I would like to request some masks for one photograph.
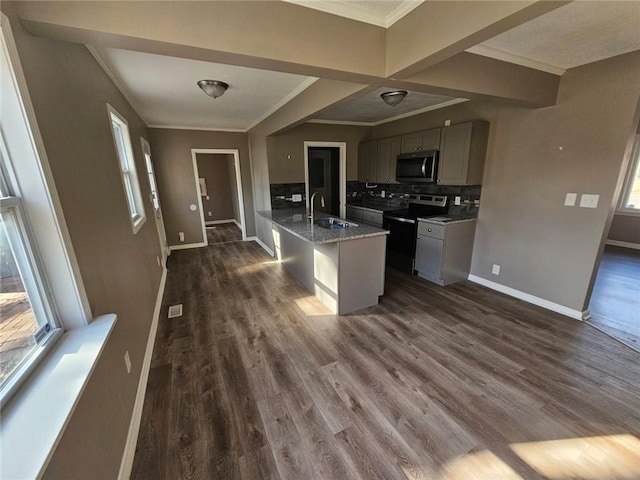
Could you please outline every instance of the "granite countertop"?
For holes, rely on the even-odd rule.
[[[477,217],[471,217],[460,215],[446,215],[432,217],[418,218],[418,220],[427,223],[435,224],[440,225],[446,225],[466,222],[477,221]]]
[[[312,226],[310,222],[307,218],[307,213],[306,209],[290,209],[286,210],[257,211],[258,214],[276,224],[282,228],[300,239],[319,244],[323,244],[376,236],[388,234],[390,231],[363,224],[345,229],[329,229],[316,225]],[[330,217],[328,215],[317,212],[315,218]]]

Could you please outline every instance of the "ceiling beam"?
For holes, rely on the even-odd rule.
[[[220,61],[239,57],[259,68],[259,58],[264,66],[273,62],[277,65],[303,66],[317,71],[332,70],[359,75],[379,77],[384,75],[384,56],[386,34],[383,28],[280,1],[223,1],[193,2],[171,1],[54,1],[31,1],[27,2],[4,2],[12,5],[27,28],[34,34],[68,41],[139,50],[141,44],[148,50],[152,47],[160,54],[172,45],[183,54],[189,49],[194,50],[188,59],[205,51],[218,55]]]
[[[467,57],[452,54],[475,39],[488,37],[490,32],[498,32],[558,6],[564,2],[484,2],[430,1],[417,8],[387,30],[375,26],[283,2],[266,1],[216,2],[56,1],[2,2],[2,10],[10,9],[33,34],[60,40],[296,74],[374,87],[400,88],[421,92],[471,99],[493,97],[533,106],[549,105],[555,98],[556,78],[547,74],[471,54]],[[413,63],[402,70],[402,74],[389,78],[385,69],[385,51],[387,66]],[[449,29],[425,20],[425,15],[450,21]],[[406,42],[397,57],[388,52],[400,48],[399,41]],[[410,29],[399,33],[396,29],[399,24]]]
[[[499,1],[444,1],[430,0],[425,2],[387,29],[386,56],[386,77],[399,79],[411,76],[506,31],[571,2],[565,1]]]
[[[468,98],[494,97],[512,101],[523,106],[542,107],[555,104],[561,76],[466,52],[459,54],[405,79],[408,82],[426,85],[430,88],[447,88],[462,92],[468,92]]]
[[[313,117],[320,111],[329,106],[368,92],[371,88],[365,85],[324,79],[320,79],[273,114],[251,129],[249,134],[266,136],[274,135],[305,122]]]

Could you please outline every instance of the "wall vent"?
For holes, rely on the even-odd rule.
[[[183,312],[182,304],[176,304],[178,305],[173,305],[169,307],[168,314],[168,318],[174,318],[182,316]]]

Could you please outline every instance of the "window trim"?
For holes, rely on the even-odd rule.
[[[640,133],[636,133],[634,137],[635,138],[631,153],[630,163],[627,169],[623,189],[620,196],[618,207],[616,214],[620,214],[630,216],[640,216],[640,206],[633,208],[626,207],[625,205],[633,187],[634,180],[640,172]]]
[[[45,320],[51,329],[41,341],[37,342],[33,349],[20,362],[7,378],[0,388],[0,407],[4,407],[39,364],[49,350],[58,340],[63,332],[52,298],[36,246],[22,202],[21,198],[14,196],[9,196],[0,198],[0,212],[15,210],[16,233],[19,238],[15,239],[21,244],[21,252],[12,252],[16,258],[21,277],[36,321],[36,332],[40,331],[38,321]],[[3,163],[3,171],[9,167]],[[7,182],[1,182],[8,187]]]
[[[135,157],[131,142],[131,136],[127,121],[117,110],[107,103],[106,105],[108,118],[114,144],[114,149],[122,182],[124,194],[128,209],[129,217],[133,234],[137,234],[146,221],[146,215]],[[117,124],[123,145],[119,146],[119,138],[114,127],[114,122]],[[125,158],[121,158],[121,148],[124,152]]]
[[[40,131],[8,17],[0,11],[0,42],[2,50],[2,64],[3,88],[8,88],[2,112],[3,119],[13,115],[18,120],[5,123],[1,133],[5,135],[3,148],[7,163],[5,174],[14,194],[23,198],[23,205],[30,220],[32,232],[38,247],[44,269],[49,280],[49,286],[64,329],[84,328],[93,318],[91,308],[57,191]]]

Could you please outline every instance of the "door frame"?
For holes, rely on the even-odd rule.
[[[164,223],[164,217],[162,212],[162,208],[159,196],[158,184],[153,163],[153,157],[151,153],[150,144],[144,137],[140,137],[145,167],[147,171],[147,181],[149,176],[149,172],[153,176],[155,184],[156,192],[161,218],[161,223],[159,223],[154,211],[154,219],[158,232],[162,258],[162,265],[165,266],[167,258],[170,254],[170,250],[166,234],[166,229]],[[144,158],[145,154],[149,155],[149,160],[151,167],[151,173],[149,170],[146,158]],[[164,237],[164,245],[162,237],[160,238],[160,229]],[[153,199],[151,199],[152,207],[153,210]]]
[[[308,155],[308,147],[335,147],[339,148],[339,202],[340,206],[339,211],[339,216],[342,218],[346,218],[346,150],[347,142],[310,141],[304,141],[304,161],[305,183],[305,187],[306,207],[308,211],[310,207],[309,186]]]
[[[200,193],[199,176],[197,164],[197,154],[232,154],[234,157],[234,162],[236,178],[236,191],[238,202],[238,207],[240,219],[240,225],[243,242],[247,239],[243,196],[242,181],[238,149],[201,149],[191,148],[195,187],[197,197],[202,229],[203,241],[204,246],[208,245],[206,230],[206,223],[202,201],[202,197]]]

